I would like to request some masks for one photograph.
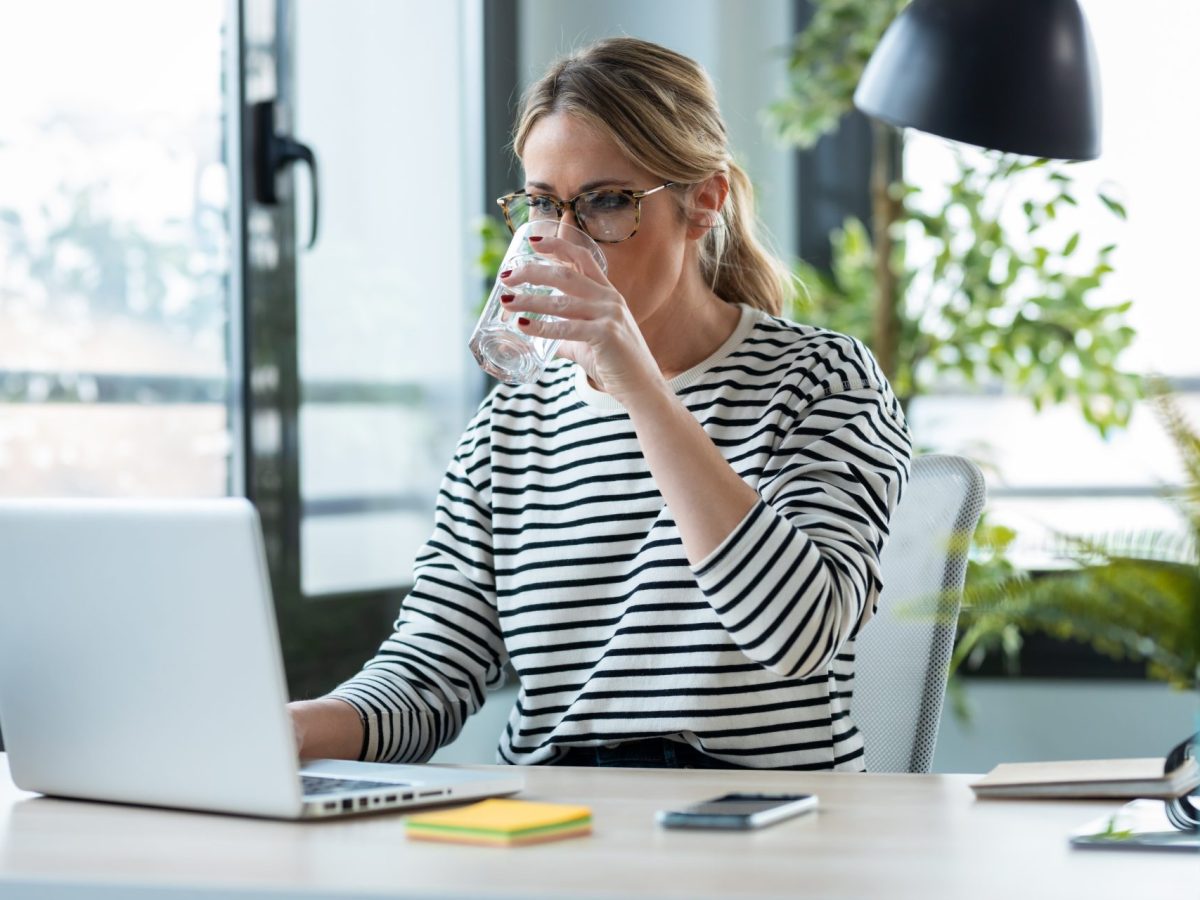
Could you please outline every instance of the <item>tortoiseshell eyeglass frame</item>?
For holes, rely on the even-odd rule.
[[[620,189],[604,189],[584,192],[568,200],[561,200],[549,194],[537,194],[537,198],[549,201],[555,208],[557,217],[560,221],[568,207],[582,230],[599,243],[620,243],[633,237],[637,232],[640,225],[642,199],[669,187],[675,186],[676,182],[666,182],[656,187],[644,190]],[[575,204],[583,198],[610,193],[620,194],[634,200],[635,221],[633,229],[628,235],[619,239],[604,239],[591,234],[584,220],[578,214]],[[522,189],[505,195],[495,200],[503,212],[506,224],[512,234],[517,230],[510,216],[509,203],[518,198],[534,196]]]

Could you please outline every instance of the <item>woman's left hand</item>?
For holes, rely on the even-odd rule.
[[[502,300],[505,310],[518,317],[527,312],[557,316],[559,322],[525,317],[518,319],[518,329],[529,335],[562,341],[557,354],[581,366],[596,386],[624,404],[642,394],[665,387],[665,381],[622,295],[616,290],[588,251],[560,238],[544,237],[537,242],[537,250],[551,259],[567,259],[575,268],[558,265],[519,266],[500,279],[504,285],[513,287],[529,283],[558,288],[562,295],[505,294],[512,300]]]

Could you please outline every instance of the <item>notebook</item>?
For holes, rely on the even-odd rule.
[[[511,846],[542,842],[589,834],[591,830],[591,813],[589,807],[505,799],[489,799],[465,807],[439,812],[411,816],[406,823],[407,836],[414,839],[500,846]]]
[[[253,506],[242,498],[203,500],[0,500],[0,713],[13,781],[21,788],[57,796],[291,819],[349,815],[493,796],[520,791],[524,780],[513,766],[508,771],[326,760],[298,763],[260,526]]]
[[[969,785],[979,798],[1113,798],[1118,799],[1151,798],[1169,799],[1187,794],[1200,786],[1200,767],[1194,758],[1187,758],[1165,773],[1164,758],[1133,758],[1129,759],[1091,760],[1000,764],[983,778]]]

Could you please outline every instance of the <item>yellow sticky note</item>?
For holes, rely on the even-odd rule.
[[[407,835],[413,838],[487,844],[511,844],[535,842],[590,833],[591,815],[589,807],[494,798],[456,809],[411,816],[406,823]]]

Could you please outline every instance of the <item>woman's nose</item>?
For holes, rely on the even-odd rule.
[[[564,210],[560,221],[564,222],[577,228],[583,230],[582,226],[575,214],[572,208],[569,207]]]

